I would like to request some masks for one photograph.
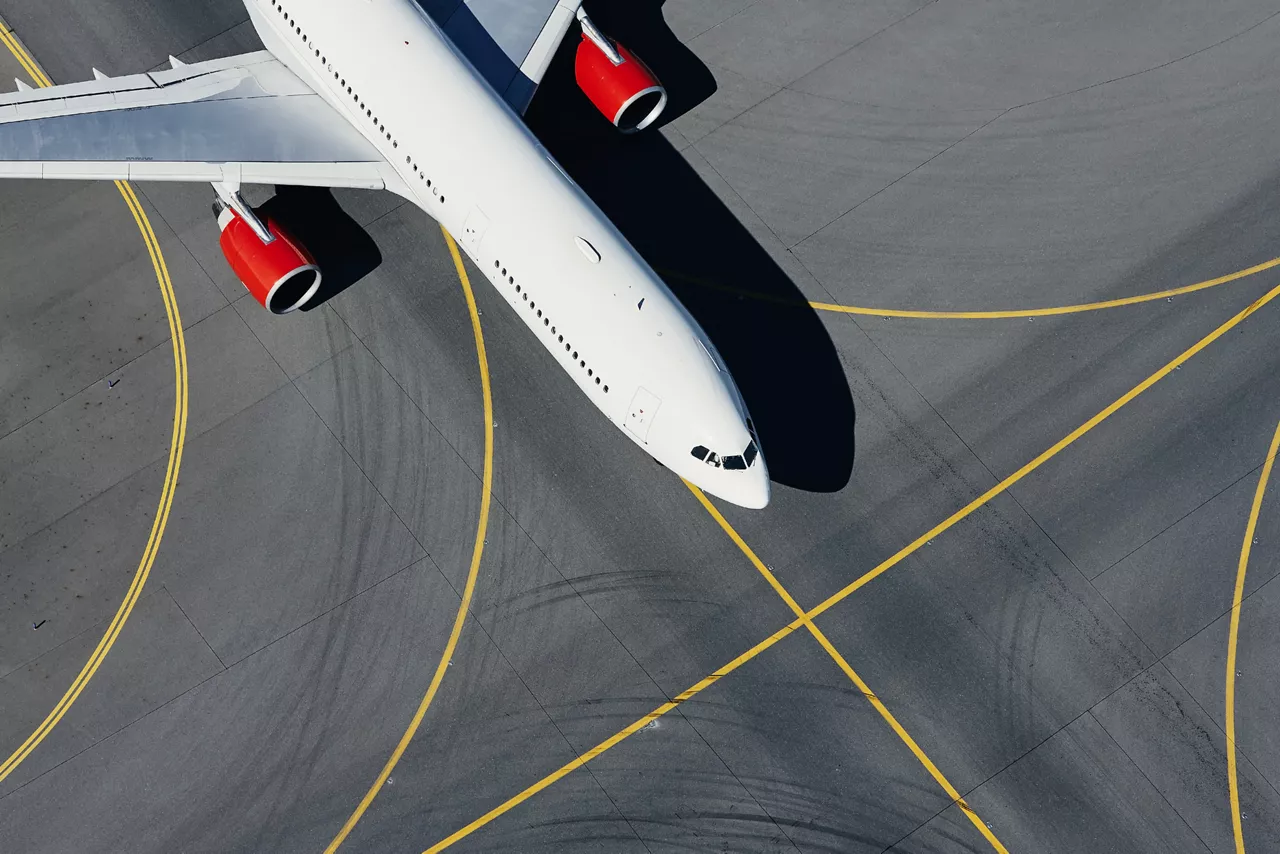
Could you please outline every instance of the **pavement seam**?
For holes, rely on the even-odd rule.
[[[195,623],[189,616],[171,591],[168,589],[167,584],[161,584],[160,588],[170,599],[200,638],[205,645],[218,662],[224,671],[228,668],[221,658],[208,641]]]
[[[740,788],[747,795],[760,811],[788,841],[792,847],[798,851],[802,850],[787,832],[782,822],[771,813],[709,741],[700,731],[686,714],[681,703],[675,710],[730,775]]]
[[[388,216],[400,210],[409,204],[408,200],[404,200],[390,209],[378,215],[368,222],[363,224],[358,224],[361,229],[366,231],[371,227]]]
[[[0,436],[1,441],[29,426],[35,422],[83,394],[102,382],[107,381],[114,375],[123,371],[156,350],[169,345],[169,339],[166,335],[165,340],[147,349],[94,380],[77,391],[71,394]]]
[[[1149,784],[1151,788],[1182,822],[1185,827],[1201,842],[1207,852],[1212,850],[1208,843],[1186,819],[1178,809],[1174,806],[1141,766],[1136,762],[1094,713],[1094,709],[1092,708],[1086,712],[1093,720],[1107,737]]]
[[[929,408],[947,429],[969,452],[978,463],[994,478],[994,475],[985,461],[980,456],[975,453],[968,443],[952,426],[923,394],[919,390],[906,374],[880,346],[861,324],[856,316],[850,314],[848,316],[855,326],[864,336],[868,341],[881,355],[886,361],[895,371],[908,385],[912,390]],[[1109,599],[1101,594],[1093,584],[1093,580],[1089,578],[1086,574],[1082,572],[1072,559],[1065,553],[1052,537],[1047,534],[1041,526],[1038,520],[1026,510],[1013,494],[1012,489],[1006,490],[1006,492],[1019,508],[1044,535],[1053,546],[1062,556],[1085,580],[1098,594],[1107,605],[1109,609],[1119,617],[1124,624],[1134,635],[1148,652],[1154,657],[1155,655],[1154,651],[1150,649],[1144,638],[1129,625],[1128,621],[1123,618],[1115,609]],[[988,121],[965,136],[950,145],[913,169],[909,172],[865,199],[850,209],[850,212],[886,190],[894,184],[921,168],[929,162],[945,153],[967,139],[999,119],[1011,112],[1019,107],[1014,107],[1006,110]],[[1063,729],[1072,724],[1076,718],[1074,718],[1063,726],[1051,733],[1042,741],[1031,747],[1026,752],[1015,758],[1007,765],[997,771],[991,776],[975,785],[968,791],[963,794],[967,798],[992,779],[1000,774],[1013,764],[1019,761],[1024,757],[1039,747]],[[1099,705],[1115,693],[1130,683],[1134,679],[1146,672],[1152,667],[1162,663],[1165,656],[1155,658],[1157,659],[1147,668],[1142,668],[1114,690],[1102,698],[1085,712],[1091,713],[1093,708]],[[794,253],[793,247],[786,247],[786,250],[790,256],[794,258],[811,277],[821,290],[827,293],[830,298],[835,299],[825,285],[808,267],[799,256]],[[887,851],[900,843],[904,840],[909,837],[930,821],[931,821],[947,809],[945,808],[924,823],[902,839],[895,842],[884,850]],[[726,180],[726,184],[743,203],[750,210],[755,213],[754,209],[748,204]],[[1001,648],[991,638],[981,626],[977,626],[981,634],[991,642],[996,649]],[[1256,766],[1248,756],[1241,751],[1241,755],[1248,764],[1257,772]],[[772,227],[760,217],[758,213],[756,215],[770,232],[774,234],[775,238],[778,236],[774,233]],[[1204,627],[1199,631],[1202,631],[1222,616],[1220,615],[1212,620]],[[718,172],[708,159],[708,164],[719,176]],[[1258,772],[1267,783],[1271,786],[1271,781],[1266,778]],[[1027,687],[1034,694],[1036,693],[1033,685]],[[810,238],[806,237],[794,245],[796,246]],[[1269,20],[1277,15],[1280,15],[1280,11],[1271,16],[1265,20]],[[1265,23],[1265,21],[1255,24],[1251,29]],[[824,226],[813,233],[817,233],[828,226]],[[1175,650],[1170,650],[1166,655],[1170,654]],[[842,214],[837,220],[843,217],[846,214]],[[1254,591],[1261,590],[1261,586]],[[1172,674],[1166,666],[1166,670]],[[1249,475],[1246,473],[1242,478]],[[701,154],[700,149],[698,154]],[[723,176],[720,176],[723,181]],[[1178,681],[1175,676],[1175,681]],[[1198,833],[1196,838],[1199,838]],[[703,156],[705,161],[705,154]],[[1181,819],[1181,812],[1179,816]],[[1207,48],[1201,50],[1207,50]],[[809,235],[811,238],[813,235]],[[1252,596],[1252,593],[1248,595]],[[1197,706],[1199,705],[1197,700]],[[1234,38],[1235,36],[1229,37]],[[1140,767],[1138,770],[1141,771]],[[695,145],[695,150],[697,150]],[[994,479],[999,480],[999,478]],[[1184,685],[1184,690],[1186,690]]]
[[[795,258],[793,250],[799,246],[890,189],[894,186],[982,131],[1017,108],[1008,108],[972,129],[937,152],[887,184],[864,198],[810,233],[789,245],[783,245]],[[812,271],[806,266],[805,269],[812,275]]]
[[[289,379],[289,383],[308,408],[337,444],[383,503],[389,509],[396,520],[406,531],[425,557],[430,560],[447,584],[460,597],[462,592],[455,589],[434,558],[412,529],[405,522],[398,511],[377,486],[347,446],[313,405],[307,396],[298,385],[297,378],[291,377],[271,351],[252,328],[246,323],[246,327],[278,368]],[[348,346],[320,364],[325,364],[348,352],[352,346]]]
[[[1,553],[47,530],[138,474],[153,466],[165,458],[166,451],[144,462],[135,469],[107,485],[98,492],[82,501],[40,527],[26,534],[21,538],[0,547]],[[213,423],[201,431],[187,431],[186,436],[186,446],[194,441],[205,436],[234,418],[280,391],[288,384],[288,377],[285,373],[286,382],[282,383],[259,398],[250,402],[240,409]],[[184,327],[184,332],[191,329],[227,310],[231,310],[238,320],[252,332],[230,303],[188,327]],[[146,355],[170,343],[168,339],[141,355]],[[55,409],[69,402],[69,399],[52,408]]]
[[[600,625],[610,634],[639,670],[661,695],[666,696],[666,691],[648,671],[613,629],[592,606],[588,599],[578,589],[573,580],[567,577],[555,561],[548,556],[544,549],[506,506],[496,492],[492,495],[492,501],[513,524],[549,565],[554,568],[562,580],[588,610]],[[479,478],[465,458],[424,411],[414,397],[410,395],[400,382],[386,367],[378,356],[367,345],[350,324],[343,318],[335,306],[334,312],[344,324],[355,340],[359,342],[384,372],[396,385],[400,390],[451,449],[467,469],[479,480]],[[762,814],[770,819],[782,834],[790,840],[790,838],[774,818],[759,803],[749,789],[739,781],[736,775],[713,748],[712,752],[739,783],[748,796],[760,806]],[[592,774],[593,778],[609,800],[613,803],[613,799],[600,781]],[[635,832],[630,820],[615,803],[619,814]],[[581,758],[581,753],[569,742],[570,748],[576,758]],[[480,623],[479,617],[475,612],[475,605],[469,611],[476,622]],[[506,653],[495,641],[494,645],[506,660]],[[705,740],[700,732],[690,723],[691,727],[701,740]],[[512,669],[523,682],[523,678],[513,664]],[[547,717],[558,730],[560,729],[548,713]],[[541,701],[534,695],[535,701],[542,707]],[[648,848],[647,844],[640,840]]]
[[[722,121],[704,133],[695,140],[685,136],[688,144],[692,146],[784,91],[807,95],[811,94],[798,89],[791,89],[792,85],[856,49],[868,41],[908,19],[924,9],[936,4],[940,0],[929,0],[910,12],[844,49],[840,53],[788,82],[780,84],[774,81],[753,77],[728,69],[731,73],[756,83],[776,87],[774,91]],[[760,3],[754,2],[728,18],[681,42],[687,47],[691,42],[744,13]],[[824,96],[813,96],[840,103],[851,103]],[[676,117],[662,124],[664,128],[681,117]],[[681,115],[687,115],[691,110]]]
[[[492,501],[515,526],[538,553],[557,573],[569,588],[588,609],[599,623],[604,627],[661,694],[665,695],[664,689],[647,671],[621,639],[594,609],[589,601],[559,567],[505,505],[499,495],[495,492],[492,497]],[[419,413],[425,419],[478,482],[480,478],[465,458],[425,412],[417,401],[404,387],[360,337],[335,307],[334,312],[384,372],[391,379]]]
[[[681,118],[692,113],[696,106],[665,122],[659,128],[664,129],[669,127],[679,133],[686,140],[686,147],[693,147],[700,141],[728,125],[752,110],[777,96],[781,91],[786,91],[786,87],[770,82],[747,77],[736,72],[729,72],[755,83],[775,87],[773,91],[710,128],[695,139],[690,137],[673,124]],[[706,160],[706,155],[699,152]]]
[[[927,0],[913,10],[845,48],[841,51],[788,83],[784,84],[784,88],[800,81],[830,64],[847,55],[871,40],[913,17],[924,10],[937,4],[940,0]]]
[[[1158,662],[1164,665],[1166,671],[1169,675],[1187,694],[1191,701],[1217,728],[1226,737],[1225,728],[1219,725],[1193,692],[1191,692],[1171,668],[1163,660],[1172,654],[1183,645],[1179,645]],[[1280,800],[1280,787],[1270,779],[1240,746],[1237,741],[1236,751],[1243,760],[1276,795]],[[1263,588],[1259,588],[1241,599],[1241,611],[1246,602]],[[1219,615],[1213,622],[1215,622],[1230,613],[1230,608],[1223,615]],[[1210,627],[1206,625],[1197,635]]]
[[[1093,584],[1093,580],[1088,576],[1045,529],[1041,523],[1018,498],[1012,486],[1005,494],[1043,537],[1089,588],[1093,590],[1106,605],[1106,609],[1118,619],[1141,645],[1142,649],[1155,661],[1159,658],[1139,632],[1116,609],[1112,602]],[[926,400],[931,410],[947,428],[964,446],[968,452],[988,473],[991,477],[998,479],[987,464],[937,409],[933,407],[932,403]],[[1028,684],[1028,689],[1034,696],[1037,692],[1034,685]],[[995,647],[1000,648],[995,639],[988,637]],[[976,626],[984,634],[988,633],[980,626]],[[912,388],[920,395],[919,389]]]
[[[1183,515],[1130,550],[1099,572],[1092,580],[1100,579],[1131,557],[1199,511],[1238,485],[1243,481],[1260,470],[1261,464],[1246,471]]]
[[[474,622],[517,679],[573,755],[578,756],[579,752],[546,707],[542,701],[529,685],[520,671],[510,659],[505,651],[490,632],[473,608],[469,610]],[[646,851],[653,852],[636,829],[630,818],[626,815],[595,773],[593,769],[588,768],[589,776],[629,828]],[[503,513],[515,524],[519,525],[504,509]]]
[[[47,649],[35,655],[19,664],[0,674],[0,683],[22,669],[30,667],[44,658],[80,638],[87,633],[93,631],[110,622],[110,617],[103,617],[71,635]],[[138,602],[140,603],[152,596],[154,591],[148,590],[140,596]]]
[[[1172,655],[1176,650],[1209,627],[1207,625],[1186,641],[1128,678],[1088,708],[1084,710],[1048,734],[1042,739],[1017,756],[1012,758],[1003,766],[970,788],[965,794],[966,798],[998,777],[1037,750],[1054,737],[1068,728],[1086,714],[1092,715],[1097,708],[1142,676],[1160,667],[1185,691],[1189,699],[1225,738],[1225,731],[1204,708],[1194,694],[1188,690],[1165,663],[1165,659]],[[1280,799],[1280,793],[1267,777],[1260,772],[1254,762],[1241,750],[1240,755],[1254,771],[1276,794]],[[918,831],[942,813],[945,809],[937,813],[910,833],[896,841],[884,851],[888,851]],[[1112,740],[1116,740],[1099,719],[1099,724]],[[1262,589],[1258,588],[1243,599],[1242,604],[1258,592]],[[1146,777],[1140,766],[1134,763],[1134,767]],[[1181,812],[1170,804],[1171,808],[1182,818]],[[1157,787],[1156,792],[1164,797]]]
[[[223,36],[246,23],[250,23],[251,19],[247,15],[244,19],[201,41],[182,51],[181,54],[186,54],[203,46]],[[149,69],[148,72],[167,70],[171,67],[167,59]]]
[[[856,316],[849,314],[848,318],[912,391],[928,408],[953,438],[961,444],[971,457],[996,483],[1001,479],[960,433],[923,393],[870,334],[864,329]],[[1018,500],[1011,487],[1003,493],[1011,499],[1021,512],[1041,533],[1054,549],[1081,578],[1095,590],[1110,611],[1118,617],[1153,659],[1159,660],[1145,640],[1115,609],[1114,605],[1093,586],[1090,578],[1078,568],[1075,562],[1044,529],[1034,515]],[[1002,645],[979,623],[971,621],[975,628],[986,639],[1001,659]],[[1026,687],[1033,698],[1039,699],[1039,693],[1033,684],[1027,683]],[[1017,530],[1013,520],[1005,520],[1012,530]],[[988,504],[988,508],[1001,517],[1000,511]],[[815,278],[820,287],[830,295],[825,286]],[[946,460],[943,455],[937,454],[937,459]],[[964,478],[957,472],[957,476]]]
[[[756,218],[775,239],[784,250],[790,254],[790,249],[786,247],[786,242],[779,236],[772,226],[765,219],[742,195],[733,185],[715,166],[710,159],[698,146],[696,142],[691,142],[689,147],[694,149],[711,170],[725,185],[730,191]],[[783,270],[783,274],[789,281],[790,277]],[[763,103],[774,96],[770,96],[759,103]],[[835,297],[828,292],[828,296],[832,299]],[[802,291],[800,296],[804,297]],[[693,168],[691,163],[689,168]],[[808,272],[808,268],[804,269]]]
[[[333,430],[312,404],[310,400],[297,384],[297,378],[292,378],[291,383],[319,421],[324,425],[326,429],[343,450],[345,454],[357,468],[365,479],[403,527],[410,535],[416,545],[422,550],[424,557],[420,559],[429,561],[449,589],[461,600],[462,592],[456,588],[451,580],[436,561],[434,557],[404,520],[399,511],[383,493],[356,459],[346,444]],[[467,609],[472,621],[485,636],[493,647],[507,664],[548,721],[561,737],[570,751],[576,754],[576,750],[555,721],[547,711],[545,707],[537,696],[530,688],[519,671],[511,662],[502,648],[494,639],[476,613],[476,609],[473,605]],[[602,794],[608,799],[618,813],[628,825],[637,838],[646,849],[650,850],[629,820],[613,800],[597,777],[592,772],[591,777],[600,789]],[[330,308],[349,331],[373,357],[377,362],[377,358],[359,338],[354,331],[338,313],[336,309]],[[351,345],[321,363],[331,362],[341,355],[351,350]],[[397,382],[398,386],[408,399],[414,402],[415,407],[426,419],[426,416],[409,395]],[[466,462],[452,445],[448,445],[465,466]],[[394,381],[396,380],[378,360],[379,367]],[[258,341],[274,360],[274,355],[259,338]],[[433,422],[431,427],[444,438]],[[384,216],[403,206],[402,205],[382,215]],[[496,496],[491,496],[491,501],[497,503]],[[379,217],[370,223],[378,221]],[[431,419],[427,419],[429,424]],[[506,512],[504,507],[502,512]]]
[[[315,622],[327,616],[380,586],[398,577],[426,559],[422,558],[413,561],[388,576],[373,583],[342,601],[315,615],[266,644],[225,666],[224,670],[212,674],[181,693],[158,705],[87,746],[0,796],[2,801],[65,764],[98,747],[130,728],[215,679],[222,677],[232,669],[265,651]]]
[[[168,336],[164,340],[141,352],[49,407],[1,435],[0,441],[52,412],[64,404],[132,365],[145,356],[169,343]],[[165,225],[196,264],[208,278],[208,273],[190,251],[183,240],[152,204],[152,211]],[[214,312],[184,324],[182,329],[186,332],[218,312],[217,308]],[[231,304],[216,286],[211,277],[209,277],[213,289],[223,298],[225,305]],[[144,193],[139,193],[143,198],[147,198]]]
[[[704,34],[718,28],[740,16],[751,9],[759,5],[762,0],[754,0],[743,7],[726,18],[710,26],[691,37],[686,41],[682,43],[686,45]]]
[[[183,237],[168,221],[156,205],[144,191],[138,194],[148,202],[154,215],[163,223],[186,252],[188,256],[206,278],[209,285],[216,294],[224,300],[224,304],[231,305],[234,301],[227,298],[219,287],[209,271],[194,254]]]
[[[1077,88],[1031,100],[1013,107],[1008,108],[1007,112],[1038,104],[1058,98],[1064,97],[1133,78],[1163,69],[1213,49],[1246,34],[1270,21],[1280,15],[1280,9],[1259,21],[1214,43],[1171,60],[1141,70]]]
[[[635,655],[611,627],[592,606],[588,599],[579,590],[572,579],[568,578],[560,568],[556,562],[549,557],[543,548],[503,503],[496,491],[492,496],[492,501],[515,526],[525,538],[537,551],[542,558],[547,561],[548,565],[554,568],[562,580],[588,610],[600,625],[610,634],[639,670],[661,695],[666,696],[666,691],[648,671]],[[340,314],[335,307],[333,312],[341,319],[353,336],[364,348],[381,368],[419,412],[426,421],[431,425],[469,471],[479,479],[465,458],[452,444],[439,429],[418,403],[407,391],[399,381],[386,367],[372,350],[367,346],[354,329]],[[761,809],[762,814],[768,818],[790,842],[790,838],[774,818],[759,803],[747,787],[743,785],[743,790]],[[632,830],[636,832],[630,820],[615,802],[615,807],[620,815]],[[594,773],[592,775],[608,799],[613,802],[612,798]],[[580,759],[582,754],[565,738],[575,757]],[[475,614],[474,606],[469,610],[476,623],[480,622],[479,616]],[[495,641],[494,645],[506,660],[506,653]],[[690,723],[691,727],[700,739],[705,740],[699,731]],[[513,664],[512,669],[523,682],[523,678]],[[725,768],[737,780],[737,776],[726,764]],[[547,717],[558,730],[560,729],[548,713]],[[712,749],[712,753],[724,764],[724,760]],[[535,700],[542,707],[541,701],[534,695]],[[641,839],[642,844],[647,848],[647,844]],[[738,780],[739,786],[743,784]]]
[[[863,334],[872,345],[886,360],[912,389],[947,427],[951,434],[967,448],[969,448],[968,443],[957,433],[940,413],[934,408],[932,403],[928,399],[923,396],[911,381],[905,374],[879,345],[861,325],[856,317],[852,315],[847,315],[853,323]],[[1179,648],[1210,627],[1219,619],[1221,619],[1222,613],[1211,620],[1204,626],[1177,646],[1167,652],[1162,656],[1158,656],[1149,666],[1142,668],[1127,679],[1108,694],[1101,698],[1088,709],[1080,714],[1092,713],[1095,708],[1100,705],[1140,676],[1148,672],[1153,668],[1159,665],[1162,665],[1165,659]],[[1038,748],[1058,733],[1070,726],[1081,715],[1077,715],[1061,727],[1051,733],[1044,739],[1031,747],[1026,751],[1013,759],[1003,767],[995,772],[987,778],[979,782],[968,791],[964,793],[966,797],[970,796],[980,788],[986,784]],[[1197,706],[1212,721],[1212,717],[1208,715],[1200,705],[1199,702],[1191,692],[1187,690],[1172,672],[1172,671],[1165,667],[1166,672],[1179,684]],[[1041,528],[1038,520],[1028,512],[1012,494],[1012,488],[1005,491],[1018,505],[1024,514],[1026,514],[1039,529],[1044,533],[1043,528]],[[1243,751],[1239,751],[1244,759],[1267,784],[1276,790],[1272,782],[1259,772],[1255,764]],[[1057,544],[1046,532],[1045,535],[1063,557],[1075,568],[1075,563]],[[1144,638],[1130,627],[1130,631],[1134,631],[1134,634],[1151,655],[1155,656],[1154,651],[1150,649]],[[922,825],[888,847],[885,851],[889,850],[911,836],[925,825]],[[990,473],[990,470],[985,461],[977,455],[973,453],[972,449],[969,449],[970,452],[983,468]],[[1109,599],[1098,591],[1099,594],[1113,612],[1120,616],[1115,610]],[[1253,472],[1261,468],[1260,464],[1244,474],[1236,482],[1238,483],[1240,479],[1247,477]],[[1246,600],[1262,589],[1266,585],[1265,583],[1243,598]],[[1089,577],[1082,572],[1080,573],[1092,587],[1092,581]],[[990,640],[982,626],[978,626],[979,631]],[[946,810],[943,810],[928,820],[931,821]],[[1128,621],[1121,616],[1121,620],[1128,626]],[[1135,767],[1141,772],[1142,769],[1135,763]],[[1229,607],[1223,614],[1229,613],[1231,609]],[[819,284],[825,291],[826,289],[819,280]],[[1034,694],[1034,686],[1029,688]],[[1181,813],[1175,809],[1181,819]],[[1276,793],[1280,797],[1280,790]],[[1108,730],[1108,736],[1111,737],[1111,735]],[[1218,731],[1222,731],[1220,726]],[[1196,834],[1198,839],[1200,834]],[[1227,489],[1231,488],[1228,485]],[[1077,571],[1080,572],[1077,566]],[[1095,591],[1098,588],[1094,587]],[[1105,726],[1102,727],[1105,731]],[[1225,738],[1225,731],[1223,733]],[[1159,792],[1158,788],[1156,791]]]

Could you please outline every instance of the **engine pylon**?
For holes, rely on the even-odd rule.
[[[235,274],[259,303],[274,314],[285,314],[303,307],[317,294],[322,278],[321,272],[308,250],[272,218],[255,211],[255,216],[273,239],[265,243],[248,221],[218,199],[213,205],[221,232],[219,242],[223,253]]]
[[[668,100],[667,92],[650,68],[624,45],[604,35],[580,7],[577,16],[582,28],[582,40],[578,46],[575,59],[575,76],[579,86],[596,108],[623,133],[633,133],[649,126],[660,116]]]

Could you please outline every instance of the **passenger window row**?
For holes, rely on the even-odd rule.
[[[305,35],[292,17],[287,14],[279,0],[272,0],[272,6],[301,39],[304,45],[313,50],[321,65],[331,73],[341,88],[345,88],[347,94],[351,96],[358,109],[365,112],[366,116],[391,145],[393,149],[398,149],[398,142],[373,113],[371,108],[366,105],[355,90],[327,61],[327,56]],[[406,156],[406,163],[412,167],[413,171],[438,200],[442,205],[445,201],[445,197],[413,160],[411,156]]]
[[[543,320],[544,326],[556,340],[558,344],[563,344],[567,353],[571,355],[572,359],[578,362],[580,369],[585,369],[588,377],[594,380],[595,385],[600,386],[605,394],[609,392],[609,386],[602,383],[602,378],[595,374],[594,370],[588,367],[585,359],[580,358],[579,352],[573,348],[571,342],[566,342],[563,333],[558,333],[557,328],[551,324],[549,316],[544,314],[543,310],[537,308],[536,301],[530,298],[528,293],[501,264],[500,260],[495,260],[494,265],[500,279],[504,279],[508,285],[514,286],[515,293],[519,295],[530,311],[536,312],[536,317]]]

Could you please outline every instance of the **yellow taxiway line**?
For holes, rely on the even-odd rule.
[[[479,365],[483,402],[484,434],[484,453],[479,518],[468,575],[451,633],[428,688],[409,724],[385,765],[354,811],[325,850],[325,854],[336,852],[371,805],[417,732],[438,691],[457,645],[473,596],[483,552],[491,502],[494,447],[494,425],[489,367],[478,310],[472,287],[457,245],[449,233],[441,228],[465,295],[471,321]]]
[[[686,485],[712,517],[802,622],[804,626],[888,724],[953,802],[999,854],[1010,854],[1005,847],[885,705],[858,674],[767,567],[699,488],[685,480]]]
[[[167,523],[177,484],[185,441],[188,407],[187,358],[181,320],[172,283],[162,251],[148,218],[131,186],[127,182],[117,181],[116,186],[129,209],[147,248],[162,295],[171,335],[175,376],[175,407],[167,467],[159,503],[148,541],[127,593],[94,651],[57,704],[36,729],[0,766],[0,782],[8,777],[36,748],[62,719],[86,687],[105,659],[128,619],[141,594],[155,560]],[[0,41],[14,56],[40,87],[51,86],[51,82],[5,25],[0,25]]]
[[[1263,499],[1277,453],[1280,452],[1280,424],[1277,424],[1257,485],[1246,527],[1238,564],[1231,611],[1225,682],[1225,714],[1229,795],[1236,854],[1245,854],[1238,786],[1235,723],[1235,682],[1240,614],[1247,568],[1254,535]]]
[[[1254,275],[1280,265],[1280,256],[1250,267],[1208,280],[1161,291],[1110,300],[1043,308],[979,311],[937,311],[877,308],[784,298],[740,289],[688,276],[672,271],[666,271],[667,275],[701,286],[743,297],[795,307],[807,306],[815,310],[844,314],[892,318],[945,320],[981,320],[1031,318],[1066,315],[1111,309],[1167,299],[1208,289]]]
[[[1280,295],[1279,284],[1201,339],[1044,452],[877,566],[814,608],[808,611],[677,695],[616,733],[430,847],[424,854],[436,854],[491,822],[615,746],[750,661],[888,570],[1027,476],[1236,326]]]

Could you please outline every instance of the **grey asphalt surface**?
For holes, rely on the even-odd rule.
[[[767,511],[720,509],[804,608],[822,601],[1020,467],[1279,282],[1277,269],[1187,296],[1102,312],[1007,321],[908,320],[820,313],[709,293],[704,280],[826,302],[893,308],[1000,309],[1075,304],[1159,290],[1227,274],[1277,256],[1280,7],[1250,0],[1217,4],[768,0],[599,3],[592,13],[649,60],[673,91],[674,117],[655,135],[619,142],[569,92],[563,52],[530,112],[529,123],[698,312],[745,390],[778,482]],[[317,310],[274,319],[252,303],[219,255],[207,187],[137,185],[166,257],[186,332],[191,414],[179,487],[154,570],[117,644],[59,726],[0,786],[0,850],[18,852],[321,852],[353,811],[413,717],[447,641],[471,559],[484,455],[480,377],[463,293],[437,226],[389,194],[334,192],[341,209],[372,238],[380,263]],[[1280,407],[1273,303],[1254,315],[1028,477],[818,619],[818,625],[1010,852],[1232,852],[1223,690],[1232,587],[1251,499]],[[788,608],[677,479],[651,462],[601,418],[476,275],[495,406],[494,501],[472,609],[442,686],[412,743],[342,851],[422,851],[714,671],[792,619]],[[0,759],[36,729],[85,663],[133,579],[159,500],[173,415],[169,329],[149,258],[126,207],[111,184],[6,182],[0,200]],[[820,646],[800,632],[454,846],[465,851],[991,851],[990,846]],[[117,0],[80,4],[4,0],[0,12],[57,82],[257,48],[239,3]],[[1243,835],[1250,851],[1280,851],[1279,506],[1270,494],[1260,516],[1241,616],[1236,711]],[[0,79],[21,72],[0,54]]]

